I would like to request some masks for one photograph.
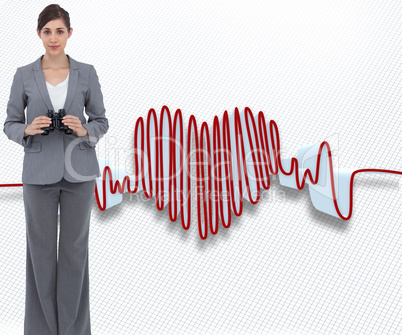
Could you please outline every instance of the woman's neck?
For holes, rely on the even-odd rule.
[[[50,55],[46,52],[44,56],[42,59],[42,68],[45,69],[52,69],[69,68],[69,60],[65,53],[55,56]]]

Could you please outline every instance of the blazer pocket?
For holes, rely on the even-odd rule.
[[[42,142],[31,142],[31,143],[28,147],[24,147],[24,152],[28,153],[27,152],[31,153],[40,152],[42,148]]]
[[[86,146],[84,142],[79,142],[79,145],[80,149],[86,150],[90,150],[95,148],[94,147],[92,148],[87,146],[87,144]]]

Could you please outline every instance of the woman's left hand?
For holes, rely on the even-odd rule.
[[[88,134],[87,130],[84,128],[79,118],[75,116],[71,115],[65,115],[62,120],[63,124],[67,126],[71,129],[79,136],[87,136]]]

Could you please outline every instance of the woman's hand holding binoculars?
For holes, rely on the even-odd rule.
[[[39,134],[44,132],[45,131],[40,128],[48,127],[51,123],[51,119],[49,117],[45,116],[37,116],[32,122],[32,123],[27,126],[24,131],[24,136]]]
[[[71,129],[79,136],[87,136],[88,134],[87,130],[83,127],[81,122],[79,118],[75,116],[71,115],[65,115],[62,120],[63,124],[67,126]]]

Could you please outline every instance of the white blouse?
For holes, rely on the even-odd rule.
[[[46,83],[48,91],[54,110],[54,112],[58,112],[59,109],[63,109],[65,102],[67,94],[68,83],[69,77],[69,72],[68,75],[66,79],[62,82],[55,86],[52,85],[46,81]]]

